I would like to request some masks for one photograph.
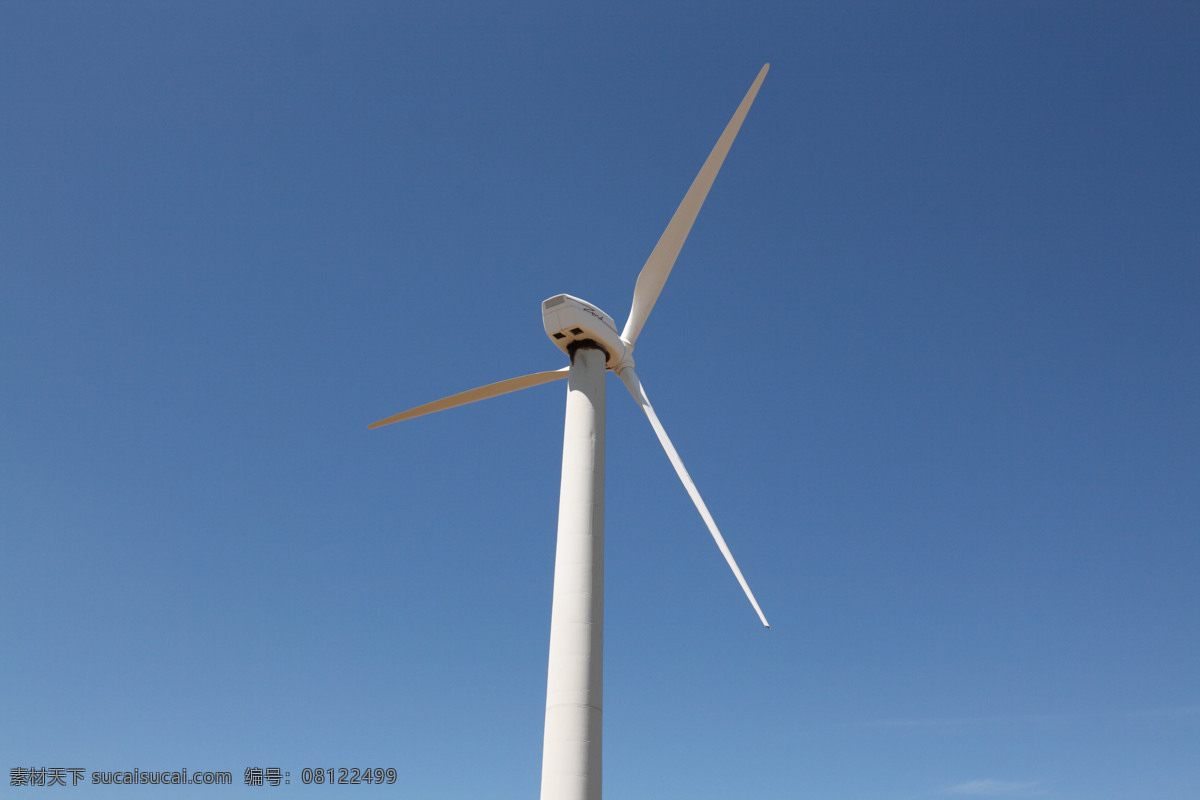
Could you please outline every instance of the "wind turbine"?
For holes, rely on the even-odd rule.
[[[678,475],[763,625],[770,626],[693,482],[652,407],[634,367],[632,351],[717,174],[768,71],[768,63],[760,71],[699,172],[639,274],[629,317],[621,333],[610,315],[577,298],[561,293],[541,303],[546,334],[571,358],[569,367],[505,380],[428,403],[371,424],[375,428],[564,378],[568,381],[550,641],[541,792],[541,800],[599,800],[601,792],[602,654],[603,640],[603,500],[604,494],[605,378],[607,371],[615,372],[643,410]]]

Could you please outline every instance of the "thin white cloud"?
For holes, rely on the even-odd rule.
[[[989,779],[970,781],[946,788],[942,793],[954,795],[998,797],[1031,797],[1041,795],[1045,793],[1040,781],[1004,781]]]

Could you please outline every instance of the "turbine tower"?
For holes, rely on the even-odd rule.
[[[639,274],[629,317],[621,333],[610,315],[571,295],[556,295],[541,303],[545,331],[570,359],[570,367],[509,379],[435,401],[370,424],[374,428],[564,378],[568,381],[550,640],[541,791],[541,800],[599,800],[601,796],[605,390],[606,372],[614,371],[641,407],[720,550],[764,626],[770,626],[701,497],[651,405],[635,369],[632,351],[720,168],[768,71],[769,63],[762,68],[715,145]]]

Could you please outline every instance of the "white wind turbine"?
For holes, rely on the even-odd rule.
[[[569,367],[506,380],[444,398],[373,423],[374,428],[564,378],[568,385],[552,610],[541,792],[542,800],[599,800],[601,793],[602,661],[603,631],[603,527],[605,404],[605,374],[614,370],[642,408],[720,550],[764,626],[770,626],[680,458],[648,400],[634,368],[632,351],[731,145],[769,69],[764,65],[712,150],[638,276],[629,317],[620,335],[611,316],[570,295],[556,295],[541,303],[546,334],[571,358]]]

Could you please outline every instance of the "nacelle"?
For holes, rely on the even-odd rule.
[[[627,356],[629,348],[621,339],[614,320],[601,310],[573,296],[562,294],[546,299],[542,304],[544,325],[546,332],[559,348],[569,355],[571,343],[589,340],[594,341],[607,352],[607,367],[614,368]]]

